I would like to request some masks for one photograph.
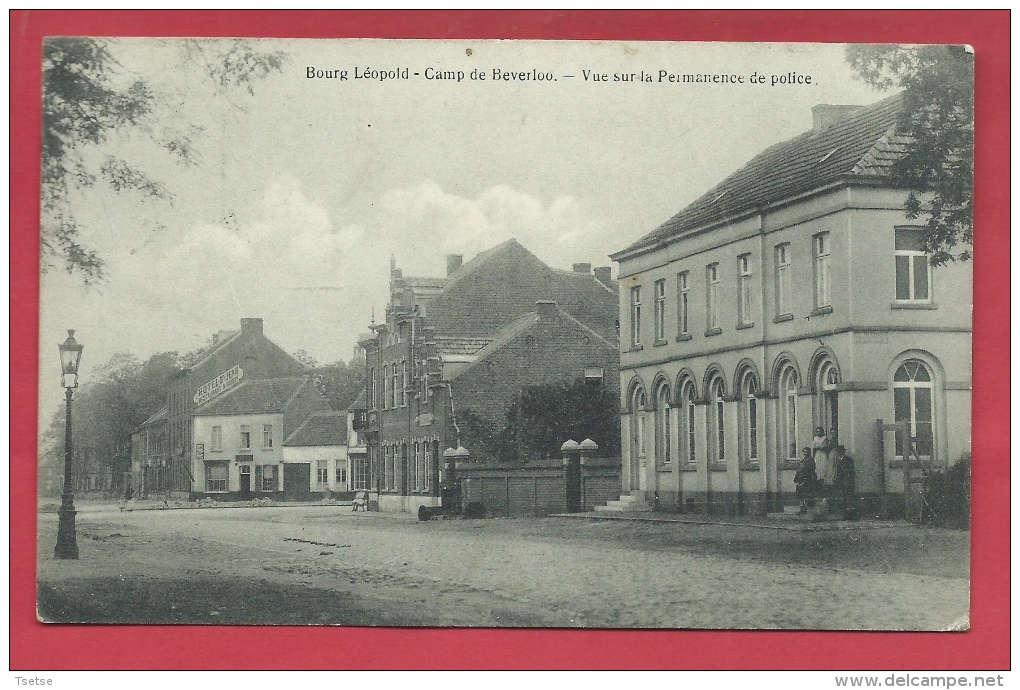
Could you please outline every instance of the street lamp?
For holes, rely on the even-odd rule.
[[[61,362],[61,385],[65,388],[66,412],[64,460],[64,482],[61,505],[59,513],[57,542],[53,556],[58,559],[77,559],[79,555],[75,531],[75,520],[76,512],[74,508],[71,479],[72,473],[72,427],[71,414],[72,392],[78,385],[78,369],[83,347],[74,340],[74,330],[68,330],[68,338],[58,346]]]

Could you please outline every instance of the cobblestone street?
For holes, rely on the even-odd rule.
[[[747,525],[652,523],[580,520],[562,518],[416,521],[407,515],[351,513],[345,506],[291,506],[280,507],[121,511],[114,507],[78,513],[79,561],[55,561],[51,556],[57,516],[40,513],[39,608],[42,620],[79,622],[456,626],[866,629],[940,630],[966,625],[969,595],[969,535],[965,532],[923,529],[901,524],[859,524],[850,529],[768,529]]]

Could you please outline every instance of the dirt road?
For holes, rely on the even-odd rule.
[[[40,514],[39,617],[52,621],[158,623],[470,626],[864,629],[943,630],[967,620],[969,592],[968,533],[888,525],[852,530],[805,531],[717,525],[657,524],[563,519],[414,521],[410,516],[352,513],[338,506],[134,511],[103,510],[78,514],[79,561],[56,561],[51,556],[57,516]]]

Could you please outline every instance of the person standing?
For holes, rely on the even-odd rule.
[[[809,505],[813,505],[813,499],[817,496],[818,482],[811,448],[805,447],[802,452],[802,457],[799,468],[794,478],[794,482],[796,486],[796,493],[800,501],[800,513],[806,513]]]
[[[833,493],[836,500],[836,507],[842,514],[845,520],[850,517],[854,511],[853,500],[855,492],[855,470],[853,458],[846,454],[845,446],[837,445],[833,448],[831,455],[834,472]]]
[[[819,481],[826,485],[831,485],[834,475],[832,464],[829,459],[830,442],[823,427],[819,426],[814,429],[814,436],[812,442],[812,451],[816,471]]]

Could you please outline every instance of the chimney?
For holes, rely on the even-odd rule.
[[[603,267],[595,267],[594,272],[595,278],[604,285],[608,287],[611,285],[611,281],[612,267],[608,266]]]
[[[536,303],[536,311],[540,320],[547,319],[553,317],[557,309],[556,302],[551,300],[538,300]]]
[[[463,254],[449,254],[446,256],[447,264],[447,276],[449,277],[463,265]]]
[[[574,263],[572,266],[574,273],[590,274],[592,269],[591,263]]]
[[[241,333],[254,334],[263,335],[263,318],[241,318]]]
[[[848,117],[865,106],[857,105],[841,105],[821,104],[812,107],[813,125],[813,132],[819,132],[825,130],[835,123]]]

